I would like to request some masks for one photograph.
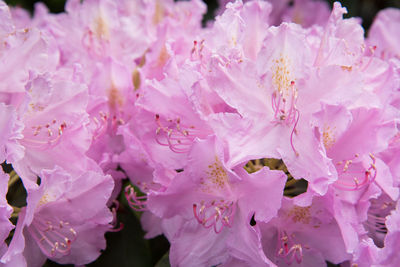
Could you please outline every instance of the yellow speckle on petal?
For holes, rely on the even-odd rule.
[[[44,193],[40,200],[39,201],[39,205],[43,205],[55,200],[55,196],[48,194],[49,193]]]
[[[134,89],[135,91],[139,89],[141,84],[141,78],[140,74],[139,69],[145,65],[146,61],[146,54],[142,54],[144,55],[140,58],[140,61],[136,68],[134,70],[132,74],[132,80],[134,87]]]
[[[303,207],[295,206],[289,211],[288,216],[289,217],[291,217],[293,222],[295,223],[299,222],[304,224],[308,224],[311,222],[311,218],[310,207]]]
[[[352,66],[341,66],[341,69],[345,71],[351,72],[352,70]]]
[[[122,107],[124,103],[124,99],[119,90],[113,85],[112,85],[108,92],[109,104],[110,108],[114,109],[118,106]]]
[[[291,95],[291,85],[292,81],[296,81],[295,80],[290,70],[290,63],[289,59],[288,59],[282,55],[281,55],[279,59],[275,59],[273,62],[274,64],[272,70],[273,75],[272,76],[272,80],[275,90],[284,95],[284,97],[287,97]]]
[[[167,61],[170,57],[166,48],[165,45],[164,45],[161,50],[158,57],[157,63],[157,67],[161,67],[164,66]]]
[[[97,37],[99,39],[103,39],[108,40],[110,36],[109,28],[106,22],[100,14],[94,21],[94,33]]]
[[[163,20],[164,16],[164,6],[159,2],[161,1],[157,0],[155,5],[155,9],[153,17],[153,24],[156,25],[160,23]]]
[[[215,161],[214,163],[209,165],[208,167],[209,171],[207,171],[208,176],[208,180],[212,182],[217,188],[223,188],[228,181],[228,177],[226,172],[223,167],[218,157],[215,157]]]
[[[237,46],[237,37],[236,36],[232,36],[231,41],[232,41],[232,45],[235,46]]]
[[[146,61],[146,54],[143,54],[141,58],[140,59],[140,63],[139,61],[138,67],[143,67],[145,65]]]
[[[37,103],[31,103],[33,102],[29,103],[29,112],[35,112],[35,111],[39,112],[44,110],[45,108],[46,107]]]
[[[140,73],[137,68],[133,71],[132,76],[132,80],[134,87],[134,89],[135,91],[139,89],[141,84],[141,80]]]
[[[331,148],[335,143],[336,141],[335,134],[334,130],[335,132],[336,127],[331,128],[330,126],[325,126],[323,130],[322,136],[323,142],[324,145],[327,150]]]
[[[206,179],[201,179],[202,190],[206,192],[210,192],[214,189],[219,190],[226,188],[225,187],[229,182],[227,173],[222,165],[222,164],[217,156],[216,155],[215,160],[212,164],[208,165],[208,169],[206,172]]]

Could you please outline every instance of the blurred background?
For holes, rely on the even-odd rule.
[[[347,16],[352,17],[356,16],[362,18],[364,28],[367,30],[371,24],[377,12],[382,9],[389,7],[395,7],[400,8],[400,0],[342,0],[341,2],[343,6],[347,7],[349,12]],[[64,11],[65,0],[6,0],[4,1],[10,5],[17,5],[29,10],[32,12],[35,2],[43,2],[47,5],[51,12],[58,13]],[[213,19],[214,12],[218,6],[217,0],[203,0],[208,6],[208,11],[205,16],[205,20]],[[324,0],[332,5],[335,0]]]

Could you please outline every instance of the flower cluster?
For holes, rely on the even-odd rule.
[[[171,244],[169,257],[172,266],[323,266],[328,262],[345,266],[396,266],[400,260],[397,248],[400,241],[400,10],[386,9],[379,13],[366,37],[358,18],[343,19],[346,9],[336,2],[331,10],[324,2],[308,0],[222,1],[215,20],[202,27],[201,22],[207,6],[200,0],[175,2],[171,0],[67,0],[64,14],[50,14],[43,4],[36,4],[34,18],[21,8],[11,8],[0,2],[0,161],[13,165],[11,174],[0,172],[0,266],[42,266],[47,258],[62,264],[82,265],[94,261],[106,246],[104,234],[117,226],[115,200],[122,191],[132,209],[141,212],[141,221],[149,239],[163,233]],[[23,208],[11,207],[6,198],[7,190],[20,177],[27,194],[26,204]],[[129,179],[130,185],[123,188],[124,178]],[[18,216],[15,227],[9,218]]]

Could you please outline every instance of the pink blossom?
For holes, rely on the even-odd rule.
[[[397,46],[398,11],[393,9],[381,11],[374,23],[366,40],[359,18],[342,18],[348,11],[336,1],[331,12],[325,2],[308,0],[284,1],[230,1],[213,22],[202,28],[201,22],[206,6],[202,1],[85,0],[68,0],[65,13],[51,14],[44,4],[36,4],[34,17],[19,8],[10,9],[0,0],[0,162],[9,162],[21,178],[27,193],[27,206],[21,209],[11,243],[0,245],[0,266],[41,266],[47,258],[62,264],[82,265],[94,261],[105,247],[104,233],[112,229],[117,210],[109,211],[113,199],[125,194],[127,204],[136,211],[143,212],[141,220],[147,239],[163,233],[170,242],[171,266],[323,266],[328,261],[336,264],[366,266],[395,266],[397,258],[400,170],[399,165],[400,63]],[[12,210],[5,199],[8,176],[0,172],[0,239],[5,240],[12,227],[9,219]],[[296,179],[307,180],[306,193],[288,198],[291,188],[300,189]],[[246,172],[250,160],[264,163],[251,173]],[[283,166],[274,166],[269,163],[271,158],[282,160]],[[131,184],[122,189],[126,177]]]
[[[269,259],[279,266],[298,266],[295,264],[310,266],[320,266],[324,264],[326,260],[335,263],[340,263],[351,257],[346,253],[338,225],[332,213],[332,199],[329,197],[319,197],[314,199],[311,205],[303,207],[294,205],[292,200],[285,198],[283,199],[282,206],[278,213],[277,217],[266,223],[261,223],[263,245],[265,253]]]
[[[330,12],[329,7],[326,3],[322,1],[308,0],[296,0],[290,6],[290,1],[286,0],[269,0],[263,1],[272,5],[272,11],[268,21],[271,25],[278,25],[284,22],[293,22],[301,25],[304,27],[309,27],[313,25],[318,24],[323,25],[327,20]],[[221,15],[225,10],[229,8],[228,3],[236,2],[231,0],[219,0],[219,8],[217,11],[217,15]],[[253,1],[243,0],[244,3],[251,2],[257,2]],[[314,14],[314,16],[310,16],[310,14]]]
[[[158,216],[166,219],[180,216],[183,220],[179,226],[175,224],[175,233],[170,237],[171,245],[171,262],[173,266],[182,265],[189,262],[193,262],[194,266],[201,266],[205,264],[216,264],[225,261],[229,251],[232,256],[256,264],[267,264],[267,260],[257,244],[260,238],[257,228],[252,228],[249,223],[252,215],[256,221],[269,221],[274,215],[279,207],[285,178],[282,173],[265,169],[249,176],[241,167],[232,172],[226,165],[221,145],[213,138],[209,138],[203,141],[197,139],[188,156],[188,163],[183,172],[178,173],[164,192],[151,192],[148,196],[148,209]],[[191,248],[186,245],[188,241],[194,239],[198,241]],[[238,245],[242,242],[234,241],[238,238],[246,241],[246,246]],[[271,188],[273,184],[273,189],[268,195],[264,194],[266,188]],[[199,250],[206,245],[208,250]],[[168,203],[168,207],[164,204]]]
[[[383,266],[395,266],[398,261],[398,255],[395,253],[398,242],[399,236],[398,230],[399,228],[399,202],[396,203],[394,207],[393,202],[391,202],[391,209],[393,209],[390,214],[385,219],[383,215],[387,215],[380,213],[374,216],[382,216],[377,218],[383,221],[383,224],[377,221],[378,233],[380,232],[382,236],[387,231],[384,241],[384,246],[380,253],[380,263]],[[381,204],[385,204],[381,202]],[[382,210],[383,208],[379,209]]]
[[[2,82],[0,86],[0,100],[7,104],[12,104],[17,107],[21,104],[25,90],[25,85],[28,81],[30,72],[40,73],[46,70],[49,64],[46,43],[39,30],[35,28],[16,28],[13,23],[9,9],[3,2],[0,2],[0,13],[1,18],[0,29],[0,37],[2,41],[2,45],[0,48],[0,75]]]
[[[17,114],[15,108],[12,106],[5,105],[4,103],[0,103],[0,134],[1,138],[0,145],[0,163],[7,159],[7,161],[12,162],[16,161],[22,158],[24,153],[24,148],[17,141],[23,138],[21,133],[23,127],[21,123],[17,119]]]
[[[90,144],[90,137],[86,125],[88,118],[86,111],[86,107],[88,99],[86,86],[70,80],[60,79],[58,76],[47,73],[33,78],[27,86],[28,90],[26,108],[26,112],[20,115],[25,127],[22,133],[25,137],[18,142],[25,148],[25,153],[24,158],[12,163],[14,167],[23,179],[29,179],[36,180],[36,176],[44,168],[52,168],[56,165],[62,166],[72,172],[78,172],[83,170],[92,164],[87,160],[85,160],[84,154]],[[81,163],[77,165],[72,165],[73,161]],[[81,166],[80,171],[76,166]]]
[[[400,58],[400,51],[398,47],[399,37],[399,29],[398,25],[400,24],[400,10],[393,8],[389,8],[379,12],[375,18],[373,23],[369,31],[368,36],[368,42],[373,45],[377,47],[377,55],[384,59],[388,59],[392,57]]]
[[[329,162],[318,147],[313,131],[309,126],[309,116],[311,115],[313,106],[309,106],[308,90],[318,90],[318,87],[307,88],[307,81],[312,64],[312,54],[311,47],[307,45],[306,32],[296,24],[283,24],[276,28],[269,28],[262,48],[257,59],[256,64],[245,58],[239,59],[219,58],[217,54],[213,59],[211,72],[205,74],[211,87],[231,106],[236,109],[244,118],[237,118],[235,123],[246,124],[247,131],[239,131],[222,128],[220,133],[224,137],[228,131],[230,138],[226,139],[230,146],[229,152],[232,160],[236,158],[247,159],[244,154],[248,153],[243,147],[250,147],[255,148],[251,152],[255,158],[282,158],[294,177],[299,178],[303,177],[310,181],[322,195],[326,187],[323,184],[334,178]],[[234,144],[238,141],[244,144],[242,148]],[[275,49],[276,45],[280,49]],[[311,167],[307,165],[313,163]],[[279,45],[283,42],[284,46]],[[248,103],[252,103],[249,107]]]
[[[185,165],[187,154],[190,149],[195,138],[205,139],[212,131],[205,120],[202,118],[185,92],[183,83],[179,83],[171,78],[167,78],[159,82],[155,80],[147,82],[145,86],[146,89],[141,97],[137,100],[137,105],[142,108],[141,117],[145,116],[145,125],[150,125],[136,130],[136,134],[144,141],[143,145],[152,159],[168,168],[179,169]],[[188,82],[190,86],[194,83],[190,78]],[[179,102],[179,106],[174,104]],[[139,121],[144,120],[140,117]]]
[[[396,131],[393,118],[387,117],[378,109],[370,109],[360,108],[349,111],[344,107],[340,106],[336,106],[324,105],[322,110],[314,115],[318,123],[319,137],[328,157],[332,159],[337,171],[338,179],[335,183],[335,187],[346,190],[359,190],[373,182],[379,183],[380,187],[394,198],[398,196],[395,188],[390,173],[383,175],[386,165],[378,158],[375,155],[386,148],[391,138],[395,135]],[[380,171],[378,167],[382,168]]]
[[[7,247],[4,241],[8,236],[10,232],[13,228],[13,226],[9,220],[10,217],[12,212],[12,208],[7,202],[6,196],[7,192],[7,187],[9,178],[7,174],[3,173],[2,169],[1,171],[0,169],[0,230],[0,240],[1,244],[0,245],[0,257],[4,254],[7,249]]]
[[[93,172],[87,172],[78,177],[74,177],[57,166],[55,169],[42,171],[40,176],[41,182],[40,186],[34,186],[28,187],[27,207],[21,209],[14,236],[7,252],[1,259],[5,264],[22,253],[25,257],[27,266],[42,266],[47,257],[59,263],[85,264],[91,262],[99,256],[100,250],[105,248],[104,232],[110,229],[109,224],[112,220],[112,215],[106,205],[113,188],[113,182],[110,176],[106,176]]]

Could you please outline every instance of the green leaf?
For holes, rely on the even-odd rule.
[[[155,266],[156,267],[170,267],[169,258],[169,253],[167,253],[169,252],[165,253],[163,257],[159,260]]]

